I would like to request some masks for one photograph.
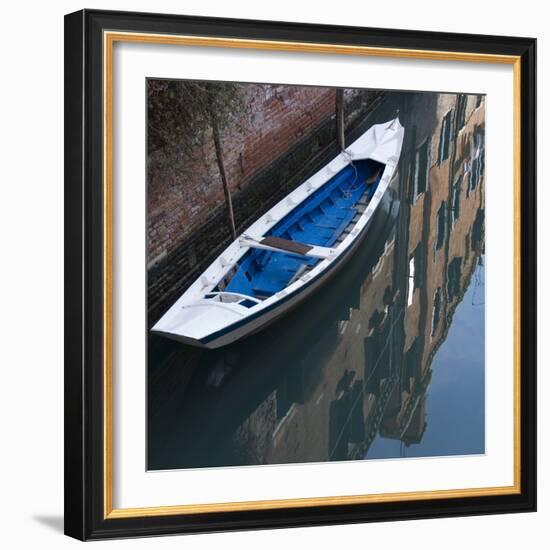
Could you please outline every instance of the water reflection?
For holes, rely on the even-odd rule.
[[[398,172],[366,238],[345,268],[304,305],[261,333],[220,350],[202,351],[152,336],[149,343],[148,442],[148,465],[150,469],[243,465],[469,453],[484,453],[484,313],[482,280],[484,244],[484,102],[483,97],[449,94],[394,93],[365,125],[385,121],[398,109],[407,133]]]

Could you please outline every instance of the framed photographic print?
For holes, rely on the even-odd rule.
[[[65,533],[83,540],[122,537],[528,511],[536,508],[535,39],[84,10],[65,17],[65,246],[66,252],[65,339]]]

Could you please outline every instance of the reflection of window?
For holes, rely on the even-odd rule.
[[[437,288],[434,294],[433,308],[432,317],[432,323],[431,336],[433,336],[438,326],[440,318],[441,310],[441,288]]]
[[[470,173],[470,179],[469,192],[475,191],[483,174],[484,168],[484,134],[483,130],[475,130],[473,137],[474,139],[473,156]]]
[[[436,231],[435,248],[436,250],[440,249],[444,241],[445,237],[445,217],[446,213],[445,202],[441,202],[441,205],[437,213],[436,227]]]
[[[453,187],[452,200],[452,226],[454,227],[455,223],[460,215],[460,202],[462,183],[462,177],[455,182]]]
[[[481,105],[483,97],[482,95],[477,95],[476,100],[476,108],[477,108]]]
[[[414,173],[414,194],[413,201],[415,201],[420,194],[425,192],[428,186],[429,170],[429,164],[430,140],[426,139],[420,147],[416,151]]]
[[[452,108],[444,117],[442,122],[440,138],[438,162],[441,163],[449,157],[450,151],[451,128],[452,124]]]
[[[407,305],[409,306],[412,304],[414,291],[415,287],[414,283],[415,267],[414,254],[409,261],[409,265],[408,288],[408,296]]]
[[[458,98],[457,105],[457,131],[463,128],[465,123],[465,119],[467,102],[467,96],[461,93]]]
[[[414,291],[422,285],[423,265],[423,247],[421,241],[416,247],[413,253],[410,257],[409,262],[408,291],[408,305],[411,305],[413,299]]]
[[[449,301],[454,299],[459,294],[460,290],[460,282],[461,270],[462,258],[460,257],[455,258],[449,263],[447,275],[447,293]]]

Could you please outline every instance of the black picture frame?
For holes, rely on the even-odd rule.
[[[490,36],[256,21],[142,13],[84,10],[65,16],[65,534],[81,540],[318,525],[536,511],[536,331],[537,327],[536,258],[536,39]],[[520,335],[520,491],[515,494],[314,506],[135,517],[105,517],[104,453],[104,276],[103,143],[104,137],[103,104],[103,34],[105,30],[130,32],[314,43],[430,51],[518,56],[521,69],[520,187],[520,308],[519,313]]]

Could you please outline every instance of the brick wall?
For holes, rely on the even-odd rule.
[[[258,85],[243,85],[247,109],[239,118],[232,121],[223,134],[224,161],[232,194],[237,234],[336,154],[334,111],[335,89],[309,87]],[[148,188],[148,297],[149,325],[153,324],[172,303],[231,240],[222,188],[212,142],[208,140],[197,153],[192,169],[184,176],[176,174],[152,175]],[[381,98],[381,93],[351,90],[345,94],[347,134],[353,139],[353,134],[359,132],[364,116]]]
[[[232,191],[241,190],[258,173],[334,112],[335,94],[334,89],[309,87],[260,85],[248,84],[241,87],[245,108],[245,112],[231,122],[223,133],[222,145],[229,186]],[[149,181],[148,192],[148,262],[152,261],[161,254],[168,252],[201,220],[223,200],[223,191],[219,174],[212,140],[207,138],[204,146],[198,148],[192,167],[184,174],[154,174]]]

